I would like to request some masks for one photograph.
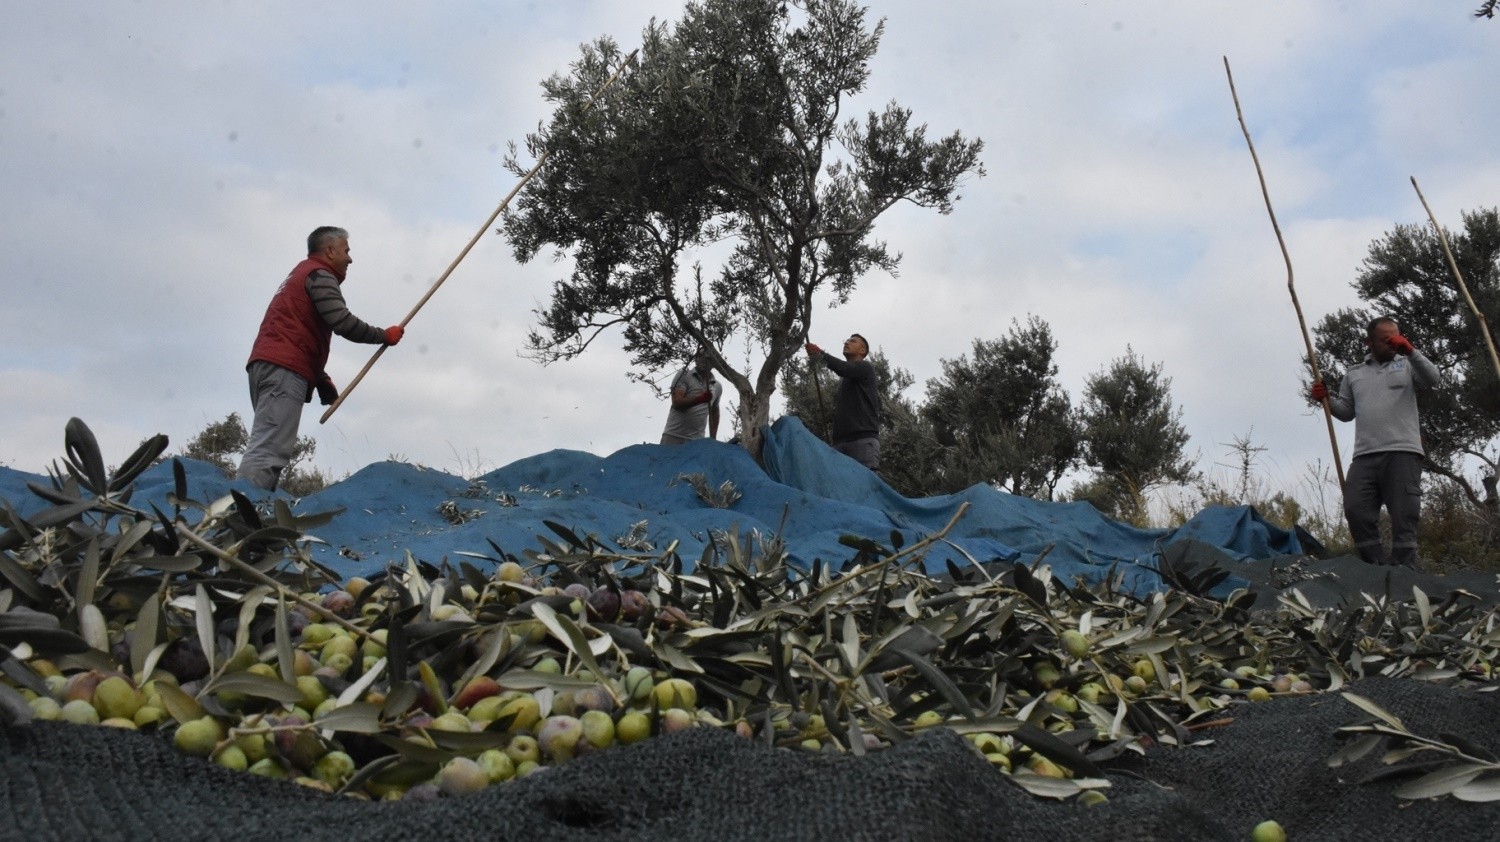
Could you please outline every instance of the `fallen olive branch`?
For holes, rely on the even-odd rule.
[[[1396,797],[1409,799],[1434,798],[1450,795],[1464,801],[1500,801],[1500,761],[1487,751],[1455,735],[1440,735],[1445,739],[1434,739],[1413,733],[1397,718],[1371,700],[1350,692],[1342,692],[1342,698],[1376,718],[1376,722],[1340,727],[1337,733],[1364,735],[1326,760],[1329,767],[1337,767],[1366,756],[1386,737],[1398,745],[1386,751],[1381,761],[1389,767],[1420,752],[1429,751],[1444,755],[1443,759],[1368,776],[1366,783],[1395,774],[1421,774],[1416,779],[1397,788],[1393,793]]]
[[[886,569],[903,557],[914,555],[943,540],[968,510],[970,503],[963,502],[949,521],[941,530],[908,547],[867,565],[862,565],[825,585],[806,594],[798,601],[813,601],[841,588],[846,587],[850,579]]]
[[[309,600],[230,553],[214,545],[183,524],[178,522],[175,529],[179,534],[187,538],[189,542],[208,552],[216,558],[243,573],[258,583],[270,587],[290,600],[362,638],[370,638],[370,633],[323,606]]]

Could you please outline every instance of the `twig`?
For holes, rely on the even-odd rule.
[[[303,597],[291,589],[205,539],[189,528],[179,522],[176,526],[176,531],[186,537],[189,541],[263,585],[273,588],[288,599],[318,614],[318,615],[360,637],[369,638],[369,633],[326,608]]]
[[[970,503],[962,502],[948,523],[939,531],[891,555],[865,566],[858,567],[838,579],[804,595],[797,601],[812,601],[831,591],[845,586],[850,579],[888,567],[898,560],[905,556],[913,555],[940,541],[944,541],[946,536],[968,510]]]
[[[1231,725],[1236,721],[1233,717],[1226,717],[1217,719],[1185,724],[1184,729],[1190,732]]]

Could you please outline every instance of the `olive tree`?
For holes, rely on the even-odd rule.
[[[1190,437],[1181,422],[1182,410],[1172,405],[1171,379],[1164,376],[1160,362],[1148,365],[1129,347],[1125,356],[1113,360],[1106,368],[1086,380],[1080,413],[1083,463],[1096,471],[1092,477],[1073,492],[1075,499],[1086,499],[1108,515],[1142,525],[1146,522],[1146,493],[1155,487],[1192,481],[1196,476],[1192,461],[1183,453]]]
[[[865,9],[845,0],[811,0],[790,6],[778,0],[705,0],[691,3],[674,26],[653,21],[645,30],[638,64],[595,98],[604,81],[626,61],[608,37],[585,46],[570,72],[544,81],[544,96],[556,106],[549,120],[526,139],[530,155],[548,157],[503,220],[503,232],[522,263],[546,251],[571,260],[571,274],[556,281],[527,343],[527,352],[543,363],[576,357],[605,332],[618,327],[641,381],[705,350],[721,378],[738,392],[738,421],[746,448],[757,455],[779,372],[806,340],[817,302],[845,303],[868,270],[895,271],[901,257],[875,236],[875,220],[901,201],[949,214],[965,176],[982,175],[981,142],[953,134],[934,140],[895,102],[856,120],[841,117],[847,100],[865,89],[884,24],[867,25]],[[739,371],[723,350],[734,339],[762,354]],[[528,169],[513,148],[506,165],[518,175]]]
[[[182,450],[181,456],[214,464],[228,478],[235,477],[239,460],[248,445],[248,432],[238,412],[231,412],[221,421],[211,422],[189,440]],[[304,496],[321,490],[329,484],[322,470],[310,464],[316,450],[316,440],[309,436],[298,436],[288,462],[281,472],[278,484],[279,489],[295,496]]]
[[[1057,380],[1058,368],[1053,359],[1058,345],[1047,322],[1031,315],[1023,325],[1015,320],[1006,336],[995,340],[974,339],[972,354],[941,362],[943,375],[928,381],[923,414],[931,421],[937,440],[949,450],[949,492],[983,481],[1016,494],[1051,499],[1058,482],[1076,463],[1079,455],[1080,428],[1068,395]]]

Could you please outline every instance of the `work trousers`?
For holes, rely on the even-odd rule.
[[[833,448],[837,451],[853,459],[872,471],[878,472],[879,468],[880,445],[878,437],[872,436],[849,441],[834,443]]]
[[[1415,568],[1417,561],[1417,534],[1420,512],[1422,458],[1418,453],[1389,451],[1361,455],[1352,460],[1345,482],[1344,497],[1345,515],[1357,553],[1365,561],[1374,564],[1400,564]],[[1379,526],[1380,510],[1382,505],[1388,510],[1392,539],[1389,557],[1383,550]]]
[[[309,385],[306,380],[289,370],[263,361],[255,361],[248,368],[249,389],[254,411],[254,417],[245,452],[239,466],[237,477],[265,490],[275,491],[282,470],[290,461],[296,444],[301,412],[309,396]]]

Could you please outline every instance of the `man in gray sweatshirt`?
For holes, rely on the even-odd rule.
[[[1415,568],[1424,449],[1421,443],[1416,389],[1436,387],[1441,379],[1437,367],[1400,334],[1397,323],[1387,316],[1372,320],[1367,327],[1365,342],[1368,352],[1362,362],[1346,371],[1337,395],[1330,394],[1322,380],[1314,381],[1310,395],[1316,401],[1327,399],[1331,415],[1343,421],[1356,420],[1353,456],[1344,487],[1345,516],[1359,557],[1372,564],[1400,564]],[[1379,527],[1380,506],[1385,505],[1390,518],[1392,539],[1389,557],[1383,549]]]
[[[712,376],[712,359],[707,351],[700,351],[695,356],[691,364],[676,375],[670,388],[670,407],[666,424],[660,442],[664,445],[678,445],[704,437],[705,422],[708,429],[708,437],[716,439],[720,420],[720,401],[723,387]]]

